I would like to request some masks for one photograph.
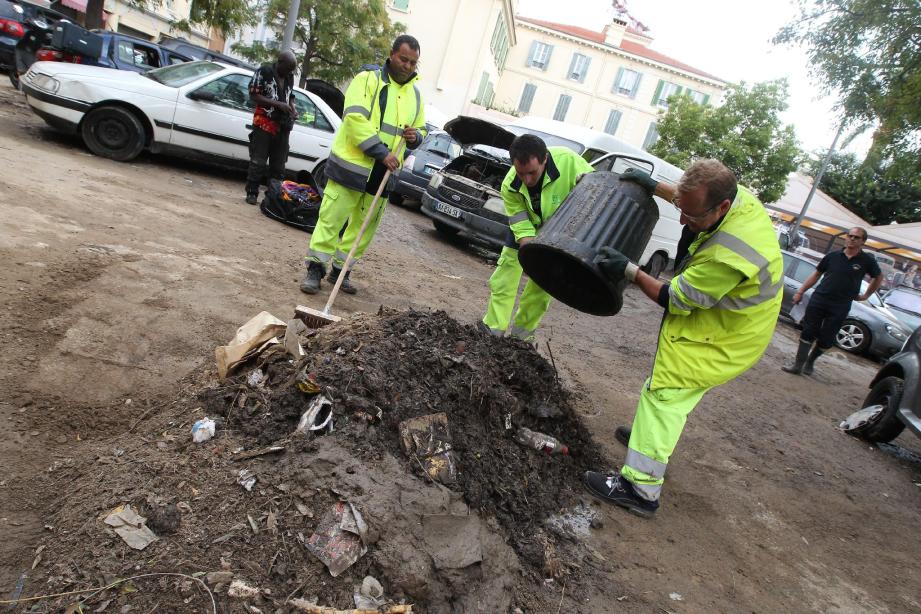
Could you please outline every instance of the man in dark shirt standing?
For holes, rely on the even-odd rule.
[[[879,287],[883,279],[881,269],[873,256],[861,250],[867,239],[867,231],[859,226],[849,230],[845,238],[845,248],[826,255],[819,263],[816,270],[804,282],[792,299],[794,305],[800,303],[804,293],[822,277],[822,281],[815,290],[806,309],[798,350],[794,363],[781,367],[784,371],[795,374],[813,374],[815,360],[833,346],[838,331],[850,310],[852,300],[866,301]],[[860,295],[861,282],[866,274],[873,278],[866,292]],[[813,349],[813,343],[818,340]]]
[[[265,176],[267,159],[270,178],[281,179],[283,175],[288,152],[288,140],[296,115],[293,92],[293,74],[296,67],[296,58],[290,50],[280,53],[275,64],[264,64],[254,73],[249,86],[250,99],[256,105],[253,120],[253,127],[250,137],[250,159],[246,187],[246,203],[257,205],[260,184]]]

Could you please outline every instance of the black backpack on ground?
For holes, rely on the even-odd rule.
[[[307,232],[313,232],[318,219],[320,204],[319,200],[312,201],[305,198],[300,198],[298,194],[286,191],[283,187],[281,182],[275,179],[270,179],[265,195],[260,205],[260,209],[264,215]]]

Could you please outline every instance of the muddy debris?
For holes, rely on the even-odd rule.
[[[261,353],[249,356],[231,376],[220,381],[212,369],[195,374],[180,396],[155,411],[114,443],[126,452],[115,459],[122,471],[99,478],[103,451],[57,471],[52,478],[69,486],[50,525],[44,561],[30,579],[32,595],[98,587],[119,578],[130,582],[131,592],[117,588],[45,602],[46,612],[78,603],[86,612],[111,599],[140,611],[213,612],[212,597],[219,612],[295,612],[299,603],[344,610],[354,607],[360,586],[381,611],[402,607],[426,613],[548,611],[558,606],[560,582],[574,595],[599,566],[598,557],[582,542],[593,519],[586,511],[580,477],[586,469],[609,465],[572,409],[570,398],[551,365],[529,343],[486,335],[444,314],[382,309],[378,314],[357,316],[317,331],[301,329],[284,344],[265,344]],[[128,502],[144,512],[158,539],[141,553],[131,549],[98,521],[99,515]],[[522,427],[545,433],[569,446],[565,456],[520,447],[513,435]],[[221,422],[213,439],[194,444],[189,436],[191,425],[207,415]],[[330,518],[346,527],[343,517],[361,530],[331,531]],[[297,360],[285,347],[303,347],[304,357]],[[347,544],[348,557],[335,550],[337,543]],[[191,582],[185,577],[153,574],[184,574],[207,582]]]

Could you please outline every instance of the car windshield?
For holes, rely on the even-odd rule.
[[[903,311],[914,314],[921,315],[921,295],[911,292],[904,291],[899,289],[895,289],[886,295],[885,301],[887,306]]]
[[[517,135],[526,134],[533,134],[541,138],[547,146],[563,146],[573,150],[577,153],[581,154],[585,148],[581,143],[537,130],[515,126],[504,126],[507,130]]]
[[[462,152],[462,148],[454,140],[447,136],[439,135],[434,138],[428,149],[432,152],[452,159],[458,157]]]
[[[191,62],[173,65],[148,71],[144,73],[146,77],[170,87],[178,88],[210,74],[221,71],[225,68],[215,63],[205,61]]]

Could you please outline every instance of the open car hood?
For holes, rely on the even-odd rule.
[[[508,150],[516,135],[496,124],[486,120],[467,116],[459,116],[445,123],[443,130],[449,134],[465,148],[477,144],[483,144],[502,149]]]

